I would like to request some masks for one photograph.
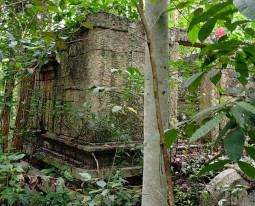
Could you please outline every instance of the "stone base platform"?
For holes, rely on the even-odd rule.
[[[127,178],[137,177],[142,175],[142,166],[134,163],[136,158],[140,151],[137,149],[135,149],[135,143],[127,145],[114,143],[110,142],[102,144],[94,143],[86,144],[83,142],[70,137],[64,136],[58,136],[49,133],[45,133],[38,136],[38,140],[36,144],[36,148],[28,145],[24,147],[24,151],[29,158],[32,165],[40,169],[48,168],[53,166],[59,169],[65,167],[71,175],[78,179],[82,179],[79,173],[90,173],[94,177],[103,177],[109,173],[113,166],[116,166],[116,160],[119,162],[121,160],[115,158],[116,154],[119,149],[125,150],[128,155],[131,155],[126,159],[124,159],[125,163],[119,169],[123,171],[123,176]]]

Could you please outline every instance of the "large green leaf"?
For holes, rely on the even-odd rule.
[[[185,7],[185,6],[191,2],[187,1],[186,2],[182,2],[177,5],[176,7],[179,9],[181,9]]]
[[[222,74],[220,70],[211,70],[207,75],[210,79],[213,84],[215,85],[220,81],[221,77]]]
[[[220,114],[216,116],[205,124],[203,125],[197,130],[196,131],[191,137],[189,141],[191,143],[197,140],[206,134],[210,131],[217,125],[220,123],[225,115],[226,114]]]
[[[186,134],[190,137],[194,134],[196,130],[200,128],[200,126],[198,125],[192,124],[188,124],[185,128],[184,130]]]
[[[104,181],[97,181],[96,184],[101,187],[104,188],[106,186],[106,182]]]
[[[247,89],[240,87],[242,88],[230,88],[225,90],[226,93],[229,94],[237,94],[241,93]]]
[[[251,105],[250,103],[244,102],[238,102],[237,105],[241,106],[241,107],[250,112],[254,114],[255,114],[255,106]]]
[[[197,25],[192,28],[193,29],[188,30],[188,36],[192,44],[193,46],[194,44],[197,40],[198,38],[198,34],[200,29],[201,28]],[[203,11],[203,9],[201,8],[196,9],[194,12],[193,11],[190,15],[188,19],[189,21],[193,20],[191,19],[195,17],[193,16],[196,16],[202,13]]]
[[[228,104],[232,104],[229,102],[223,102],[223,103],[210,107],[201,111],[193,116],[190,121],[192,122],[195,121],[200,118],[204,115],[209,112],[216,111],[223,108]]]
[[[166,147],[169,148],[170,148],[172,144],[175,140],[178,134],[178,131],[174,129],[170,129],[170,130],[165,131],[164,136],[165,134]]]
[[[83,22],[82,24],[81,22],[81,25],[89,29],[93,30],[93,25],[87,22]]]
[[[229,25],[228,30],[232,31],[231,32],[235,30],[237,26],[244,24],[248,24],[247,23],[251,21],[249,20],[239,20],[241,21],[236,21]]]
[[[213,18],[213,19],[208,20],[201,28],[198,34],[198,39],[201,41],[199,42],[203,42],[211,33],[215,25],[217,20]]]
[[[205,12],[199,15],[195,16],[192,20],[189,25],[188,31],[189,31],[197,24],[201,22],[203,22],[207,21],[211,17],[221,11],[227,7],[225,6],[232,4],[231,0],[229,0],[229,1],[217,4],[216,4],[209,9]]]
[[[212,164],[210,164],[202,169],[198,174],[198,175],[202,175],[207,172],[214,170],[217,170],[215,171],[222,169],[224,165],[229,163],[230,162],[232,161],[228,159],[226,160],[221,160]]]
[[[255,131],[248,131],[248,134],[250,138],[253,142],[254,144],[255,142]]]
[[[224,142],[224,148],[229,158],[237,162],[239,161],[243,152],[244,144],[245,140],[245,136],[243,130],[240,128],[238,127],[233,130],[229,132],[223,142]]]
[[[200,30],[198,26],[194,26],[189,32],[188,30],[188,36],[193,46],[194,44],[194,42],[195,44],[198,38],[198,36],[199,30]]]
[[[255,179],[255,168],[253,167],[249,164],[245,162],[241,161],[239,161],[238,164],[241,170],[248,176]]]
[[[255,162],[255,149],[251,147],[245,147],[246,152]]]
[[[51,38],[55,40],[56,40],[57,37],[56,34],[55,34],[52,32],[42,32],[41,35],[47,37]]]
[[[255,46],[253,45],[247,45],[247,46],[242,48],[242,49],[245,53],[248,59],[254,64],[255,64]],[[254,37],[255,35],[255,31],[251,29],[254,33]]]
[[[249,77],[248,67],[246,62],[241,53],[239,51],[236,55],[235,62],[235,71],[239,73],[240,75],[240,77],[238,79],[243,86],[245,86],[248,82],[247,77]]]
[[[241,41],[233,39],[234,40],[225,41],[221,42],[208,45],[201,50],[201,54],[206,54],[204,53],[210,52],[216,50],[227,50],[225,49],[230,50],[228,49],[234,50],[239,47],[239,46],[245,44],[241,42]]]
[[[230,112],[229,112],[231,116],[235,119],[237,124],[242,128],[245,129],[245,121],[241,111],[237,109],[239,108],[237,107],[231,107]]]
[[[235,125],[235,121],[234,120],[230,120],[225,126],[219,134],[217,138],[214,143],[214,147],[218,144],[219,140],[220,142],[221,140],[226,133],[231,127],[234,123]]]
[[[255,21],[255,1],[253,0],[234,0],[233,3],[240,12],[247,17]]]
[[[190,90],[188,91],[193,92],[197,90],[200,85],[201,80],[204,74],[205,73],[200,72],[190,77],[186,80],[184,84],[184,88]]]

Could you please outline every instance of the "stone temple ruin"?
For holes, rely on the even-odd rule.
[[[145,45],[144,38],[145,34],[141,22],[137,20],[133,20],[107,13],[99,12],[88,17],[86,21],[92,24],[94,28],[93,30],[83,28],[76,33],[73,38],[67,41],[67,48],[60,51],[61,59],[60,63],[53,57],[40,71],[36,73],[34,90],[39,92],[35,94],[36,102],[36,116],[31,123],[36,135],[38,138],[36,150],[26,146],[26,152],[34,157],[31,159],[38,165],[50,165],[56,162],[60,165],[67,165],[70,169],[71,174],[79,179],[79,172],[89,172],[94,176],[106,174],[110,167],[117,148],[122,148],[125,146],[115,140],[103,126],[96,131],[83,128],[87,118],[80,118],[90,114],[84,112],[84,103],[88,102],[92,104],[89,112],[102,115],[111,113],[111,109],[104,110],[115,97],[114,94],[102,92],[93,93],[87,91],[99,87],[119,87],[124,84],[121,79],[113,75],[109,69],[102,68],[115,68],[123,70],[129,67],[139,68],[142,72],[145,64],[144,61]],[[192,46],[185,30],[174,28],[169,28],[170,60],[179,60],[179,45]],[[128,127],[133,144],[137,142],[141,142],[143,138],[143,133],[142,120],[135,114],[131,112],[128,116],[113,117],[113,121],[119,120]],[[175,85],[170,87],[169,109],[170,107],[170,119],[178,119],[178,110],[186,106],[184,97],[185,93],[181,85]],[[205,93],[206,103],[204,107],[217,103],[217,98],[220,95],[212,83],[206,77],[202,80],[201,93]],[[140,175],[140,165],[129,161],[127,166],[122,168],[123,172],[126,177],[130,177]],[[143,108],[138,105],[137,112],[142,116]],[[192,45],[201,48],[205,45],[198,42]],[[220,82],[222,88],[228,87],[226,82]],[[130,145],[130,152],[137,152]]]

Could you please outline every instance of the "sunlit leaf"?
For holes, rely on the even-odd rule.
[[[84,22],[80,24],[86,28],[93,30],[93,25],[87,22]]]
[[[137,114],[137,112],[134,108],[130,107],[127,107],[130,111],[136,114]]]
[[[122,106],[114,106],[112,109],[112,113],[114,113],[120,111],[122,108]]]
[[[101,187],[102,187],[102,188],[106,186],[106,182],[102,181],[97,181],[96,184]]]
[[[83,179],[84,177],[84,181],[87,181],[91,179],[93,177],[88,173],[79,173],[79,174]]]
[[[56,34],[55,34],[52,32],[42,32],[41,35],[47,37],[51,38],[55,40],[57,38]]]

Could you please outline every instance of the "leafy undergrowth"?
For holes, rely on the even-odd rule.
[[[18,161],[25,156],[19,153],[13,154],[6,154],[0,153],[0,179],[5,180],[8,179],[8,185],[6,185],[0,180],[0,201],[1,205],[13,205],[17,206],[36,205],[77,205],[87,205],[91,206],[98,205],[115,206],[119,205],[130,206],[139,206],[141,203],[141,187],[130,187],[128,182],[124,178],[120,171],[116,170],[110,176],[103,178],[92,178],[90,174],[86,173],[79,173],[84,179],[82,183],[77,181],[68,175],[68,171],[59,172],[55,169],[51,168],[42,170],[48,178],[50,185],[54,190],[47,193],[39,192],[35,194],[27,193],[24,189],[25,183],[32,189],[43,180],[40,177],[27,175],[21,167]],[[172,156],[171,163],[175,196],[175,201],[177,206],[195,206],[199,205],[199,197],[205,186],[217,173],[215,172],[210,172],[202,176],[197,175],[201,168],[206,165],[207,161],[213,157],[208,154],[202,154],[210,151],[204,148],[196,148],[179,150],[176,154]],[[91,200],[84,202],[82,197],[79,192],[91,197]],[[211,153],[214,157],[216,155]]]
[[[212,157],[211,155],[205,154],[206,150],[201,148],[202,149],[196,149],[182,150],[180,154],[175,154],[171,159],[171,167],[173,175],[172,174],[174,189],[175,197],[175,201],[177,206],[199,206],[199,198],[201,193],[205,187],[207,183],[209,183],[211,179],[215,177],[218,173],[212,171],[202,176],[198,176],[198,173],[201,169]]]

